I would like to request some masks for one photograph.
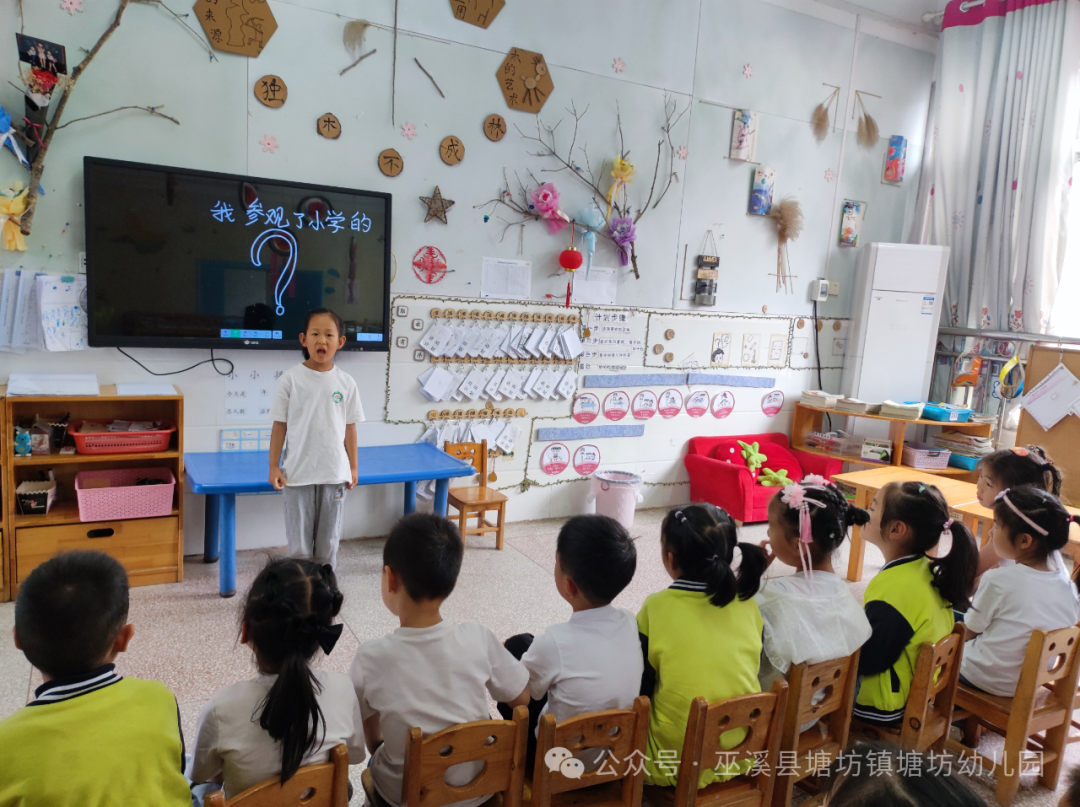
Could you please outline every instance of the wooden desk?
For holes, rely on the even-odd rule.
[[[975,501],[951,508],[962,516],[963,523],[967,525],[982,547],[989,540],[990,532],[994,520],[993,511]],[[1080,527],[1073,523],[1070,527],[1069,542],[1061,549],[1062,553],[1073,558],[1074,562],[1074,569],[1080,568],[1077,564],[1080,559]],[[1073,507],[1066,505],[1066,510],[1073,515],[1080,515],[1080,508]],[[978,527],[982,526],[982,537],[978,533]]]
[[[962,506],[976,501],[976,484],[948,477],[937,476],[904,466],[885,466],[877,469],[845,473],[834,476],[832,480],[852,486],[856,490],[855,505],[866,510],[879,489],[892,482],[914,481],[935,486],[940,490],[951,509],[958,510]],[[854,582],[861,581],[865,549],[860,526],[853,526],[847,580]]]

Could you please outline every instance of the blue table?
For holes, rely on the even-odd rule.
[[[269,482],[269,454],[264,452],[213,452],[185,454],[184,460],[187,479],[194,493],[207,495],[205,519],[204,562],[211,563],[221,558],[219,591],[222,598],[235,595],[235,495],[277,493]],[[428,443],[358,448],[359,486],[404,482],[404,514],[415,512],[417,481],[436,480],[434,507],[436,514],[446,516],[449,479],[474,474],[472,465],[457,459]]]

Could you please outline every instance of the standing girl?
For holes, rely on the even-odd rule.
[[[1001,491],[1026,485],[1032,485],[1042,488],[1056,496],[1060,496],[1061,474],[1041,447],[1030,445],[998,450],[981,459],[976,468],[980,473],[977,485],[977,500],[984,507],[994,510],[996,498]],[[980,551],[980,559],[977,574],[981,576],[985,571],[998,565],[1004,559],[997,554],[994,541],[983,536],[984,545]],[[1065,567],[1059,552],[1055,551],[1051,559],[1065,577]],[[1009,565],[1010,561],[1002,565]]]
[[[271,439],[269,481],[278,490],[285,489],[285,524],[289,555],[308,557],[335,567],[342,526],[346,490],[355,487],[358,472],[356,423],[363,421],[364,416],[356,383],[352,377],[334,365],[334,355],[345,343],[343,322],[336,313],[322,307],[307,314],[304,331],[299,336],[305,361],[285,372],[280,378],[270,415],[274,422]],[[288,445],[284,458],[281,453],[287,438]]]
[[[251,647],[260,674],[251,681],[234,683],[218,691],[203,708],[198,718],[191,774],[193,782],[223,782],[226,799],[277,775],[283,785],[301,766],[327,760],[330,749],[343,742],[348,748],[350,764],[362,762],[366,755],[360,710],[350,678],[344,674],[311,669],[310,661],[320,649],[329,654],[342,633],[342,624],[332,624],[343,602],[332,568],[305,560],[289,558],[271,561],[256,578],[247,596],[241,619],[240,641]]]
[[[994,523],[991,539],[998,557],[1013,563],[986,571],[981,580],[964,623],[974,638],[967,642],[961,661],[960,674],[964,683],[995,695],[1010,696],[1015,694],[1032,630],[1050,631],[1075,625],[1080,617],[1076,591],[1070,580],[1054,568],[1053,556],[1066,544],[1071,523],[1080,519],[1069,514],[1055,496],[1039,487],[1029,485],[1001,491],[994,506]]]
[[[770,501],[769,509],[768,544],[773,558],[802,572],[793,575],[769,580],[755,596],[763,619],[763,649],[759,679],[763,690],[769,689],[774,681],[786,679],[792,666],[803,663],[814,664],[851,655],[871,636],[870,623],[845,582],[833,569],[833,555],[843,542],[851,525],[866,525],[870,517],[866,511],[851,505],[839,490],[819,475],[807,475],[802,482],[789,485]]]
[[[767,565],[767,555],[758,547],[737,541],[735,523],[726,512],[712,505],[690,505],[669,512],[662,524],[661,550],[663,563],[674,584],[647,597],[637,617],[645,665],[641,694],[652,697],[648,739],[646,779],[652,785],[675,786],[678,765],[663,764],[663,759],[677,759],[681,753],[691,701],[700,696],[712,702],[760,691],[757,676],[760,663],[762,620],[754,598]],[[699,787],[729,779],[744,771],[740,768],[724,774],[712,768],[700,772]],[[746,730],[742,729],[720,735],[723,747],[732,748],[744,740]],[[742,552],[737,574],[731,569],[736,544]]]
[[[863,538],[881,549],[886,563],[868,585],[864,597],[865,610],[873,633],[862,649],[859,663],[860,685],[853,714],[865,722],[893,727],[903,716],[920,647],[924,643],[936,643],[952,631],[955,622],[953,608],[965,610],[969,608],[978,556],[973,536],[962,523],[951,518],[944,498],[937,487],[916,482],[890,483],[880,490],[871,504],[869,523],[861,529]],[[947,532],[953,544],[945,557],[929,558],[926,553],[935,547]]]

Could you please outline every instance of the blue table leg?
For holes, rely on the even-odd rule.
[[[434,510],[435,514],[445,517],[447,513],[448,505],[448,501],[449,479],[445,478],[436,480],[434,499]]]
[[[221,511],[219,495],[215,494],[206,495],[205,508],[204,546],[204,563],[213,563],[218,561],[219,555],[219,544]]]
[[[408,515],[415,512],[416,508],[416,481],[406,481],[404,484],[404,515]]]
[[[222,598],[234,597],[236,588],[236,552],[235,529],[235,494],[220,494],[221,530],[219,594]]]

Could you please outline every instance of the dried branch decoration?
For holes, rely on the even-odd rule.
[[[838,97],[840,91],[840,87],[835,87],[826,100],[821,103],[814,109],[811,119],[811,123],[815,137],[820,142],[824,141],[828,134],[830,126],[830,109],[833,103]]]
[[[791,274],[789,257],[787,247],[790,241],[796,240],[801,233],[804,222],[803,214],[800,203],[792,196],[787,196],[774,204],[769,215],[777,223],[778,239],[777,270],[776,276],[778,293],[782,287],[790,293],[793,289],[792,281],[795,276]]]
[[[879,128],[874,118],[870,116],[866,109],[865,104],[862,98],[864,94],[874,97],[881,97],[866,93],[856,91],[855,95],[862,113],[859,119],[857,134],[857,141],[859,145],[867,148],[871,148],[877,145],[879,138]]]
[[[538,150],[530,152],[531,156],[555,160],[557,167],[542,169],[542,173],[556,173],[568,171],[589,189],[592,205],[599,211],[599,224],[590,224],[579,217],[572,224],[583,233],[602,237],[611,242],[632,267],[635,278],[641,278],[637,261],[634,227],[648,209],[655,209],[678,176],[674,170],[675,148],[671,139],[671,131],[690,106],[679,112],[675,101],[665,97],[665,124],[660,128],[664,138],[657,142],[657,155],[648,197],[635,211],[630,205],[628,183],[635,170],[629,160],[630,152],[626,148],[621,122],[621,114],[617,112],[618,154],[611,162],[603,161],[595,172],[592,168],[586,145],[577,143],[580,124],[589,107],[579,113],[573,103],[567,111],[575,120],[569,147],[563,152],[557,147],[555,133],[562,121],[550,126],[537,119],[535,136],[517,130],[527,142],[534,144]],[[531,205],[529,188],[515,172],[517,191],[513,192],[504,170],[504,185],[498,197],[475,207],[481,208],[505,206],[520,217],[515,220],[500,219],[505,222],[502,238],[511,227],[544,220]],[[666,145],[668,170],[661,174],[661,163]],[[543,184],[529,171],[528,176],[534,188]],[[655,202],[658,180],[663,183]],[[601,185],[609,183],[606,191]],[[579,156],[584,165],[576,161]]]

